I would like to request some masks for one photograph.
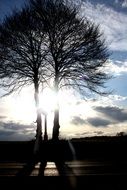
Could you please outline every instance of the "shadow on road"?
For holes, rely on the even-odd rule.
[[[39,154],[35,155],[33,154],[32,158],[26,162],[26,163],[22,169],[18,172],[16,176],[21,176],[23,177],[30,176],[34,170],[36,165],[39,163],[39,167],[38,174],[39,177],[43,177],[45,173],[46,167],[48,162],[54,162],[58,175],[64,179],[64,187],[66,184],[66,186],[74,189],[76,186],[76,177],[74,173],[72,168],[69,167],[66,163],[66,149],[65,153],[59,142],[49,142],[51,143],[46,142],[48,143],[43,143],[41,148]],[[73,157],[73,151],[70,149],[73,148],[69,145],[68,145],[70,150],[71,160]]]
[[[67,146],[63,145],[64,144],[59,141],[49,141],[45,142],[42,142],[41,148],[40,149],[38,153],[36,154],[33,153],[31,157],[27,160],[25,165],[24,165],[23,169],[22,169],[16,174],[19,176],[21,175],[28,176],[31,174],[37,164],[39,163],[39,174],[37,175],[42,175],[43,177],[45,169],[47,165],[47,162],[54,162],[58,171],[59,175],[62,176],[67,175],[67,173],[71,175],[73,174],[73,172],[72,170],[66,163],[67,160],[71,160],[71,161],[75,159],[75,155],[73,147],[69,141],[67,144]]]

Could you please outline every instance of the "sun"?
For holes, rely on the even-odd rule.
[[[39,97],[40,101],[40,105],[39,103],[41,109],[48,114],[49,114],[55,110],[56,106],[57,98],[54,92],[51,90],[47,88],[47,89],[44,90],[42,94],[41,92]]]
[[[40,104],[39,108],[43,111],[42,114],[42,131],[44,134],[45,118],[46,118],[44,114],[45,112],[47,115],[47,130],[49,138],[52,136],[53,125],[54,121],[54,111],[56,107],[56,103],[58,100],[59,104],[60,118],[59,117],[61,135],[62,134],[69,134],[69,130],[72,133],[77,132],[79,128],[78,126],[78,129],[73,125],[72,120],[75,116],[78,116],[82,118],[87,118],[87,116],[92,115],[94,116],[91,107],[91,105],[88,105],[88,103],[84,101],[79,101],[80,99],[73,92],[65,90],[61,91],[60,91],[58,96],[50,89],[45,89],[41,92],[39,96]],[[36,123],[37,115],[34,97],[34,91],[32,90],[23,90],[18,96],[15,95],[10,97],[7,102],[7,98],[6,101],[8,109],[7,113],[8,117],[7,119],[10,121],[15,121],[13,122],[18,123],[32,125],[34,133],[36,130]]]
[[[54,91],[53,93],[53,90],[47,88],[42,91],[39,96],[40,104],[39,108],[42,110],[42,131],[44,131],[44,127],[45,117],[44,113],[48,114],[47,115],[47,125],[48,133],[52,133],[54,117],[54,110],[56,109],[56,105],[57,101],[59,102],[60,120],[60,126],[68,126],[70,119],[77,109],[73,105],[75,101],[75,98],[73,94],[72,96],[72,93],[65,91],[60,91],[58,96],[57,97]],[[35,91],[26,89],[27,90],[23,90],[18,96],[12,96],[10,99],[10,100],[7,105],[8,105],[8,110],[9,120],[14,121],[18,123],[26,124],[30,125],[31,123],[33,127],[34,125],[35,127],[34,131],[35,129],[36,131],[36,119],[37,119],[35,102],[34,97],[34,92]]]
[[[8,116],[11,121],[13,121],[20,122],[25,124],[29,124],[36,121],[36,109],[34,97],[34,92],[30,89],[31,90],[25,89],[20,93],[21,94],[15,95],[10,97],[7,102],[8,112]],[[54,117],[50,115],[52,115],[54,111],[56,106],[56,102],[57,100],[55,94],[52,90],[48,89],[44,89],[42,93],[40,93],[39,98],[40,102],[39,107],[42,111],[43,109],[42,116],[43,118],[43,112],[46,112],[48,116],[49,120],[52,120],[49,118]]]

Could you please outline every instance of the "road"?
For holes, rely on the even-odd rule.
[[[63,175],[72,176],[77,176],[96,175],[127,175],[127,161],[121,162],[122,163],[117,162],[107,161],[101,161],[91,160],[93,161],[88,160],[84,160],[82,161],[74,161],[62,163],[60,169],[64,172]],[[12,176],[16,176],[19,172],[23,170],[23,168],[27,165],[26,163],[12,162],[0,162],[0,177]],[[59,172],[59,167],[56,167],[55,163],[53,162],[47,162],[47,164],[44,170],[44,176],[58,176],[63,174]],[[40,167],[40,162],[36,164],[35,165],[31,171],[30,177],[31,176],[37,176],[39,175]]]
[[[37,176],[40,174],[40,168],[41,164],[39,163],[35,164],[32,169],[28,176],[24,178],[20,177],[17,177],[17,174],[24,170],[25,166],[29,171],[29,167],[27,168],[27,164],[26,163],[16,162],[0,162],[0,182],[1,186],[4,186],[4,190],[8,186],[13,189],[17,189],[17,186],[20,186],[20,188],[25,189],[37,189],[41,187],[46,187],[45,189],[50,189],[61,190],[61,189],[68,190],[66,189],[85,190],[93,189],[102,190],[123,190],[126,185],[127,175],[127,159],[122,162],[115,161],[95,160],[86,160],[80,161],[82,160],[78,161],[66,162],[64,164],[60,164],[59,168],[58,165],[53,162],[47,162],[47,164],[44,170],[44,178],[40,175],[41,176]],[[27,172],[24,174],[28,174]]]

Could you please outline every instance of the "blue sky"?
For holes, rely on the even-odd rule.
[[[61,103],[61,120],[60,118],[61,126],[61,136],[69,138],[74,137],[80,137],[96,135],[115,135],[119,132],[123,131],[127,134],[127,65],[127,0],[86,0],[88,1],[75,0],[76,4],[77,3],[81,5],[80,12],[81,16],[87,16],[91,20],[100,25],[100,29],[104,34],[108,48],[111,53],[106,71],[113,75],[114,78],[110,80],[107,84],[108,88],[113,90],[113,93],[106,97],[100,97],[95,96],[94,98],[88,97],[84,100],[79,96],[73,94],[73,92],[69,95],[63,96],[67,104],[63,106]],[[31,110],[34,110],[34,106],[27,110],[21,109],[23,102],[25,107],[26,104],[31,105],[32,97],[30,97],[27,89],[22,92],[20,96],[15,95],[8,97],[0,99],[0,140],[25,140],[34,138],[36,127],[31,116],[26,122],[24,115],[21,119],[21,115],[25,114],[32,115]],[[13,8],[20,8],[26,0],[0,0],[0,16],[1,20],[3,19],[5,14],[9,14]],[[17,108],[16,105],[20,105]],[[69,100],[69,96],[71,97]]]
[[[25,2],[26,4],[27,0],[0,0],[0,20],[2,20],[3,19],[5,15],[11,14],[12,10],[16,9],[20,9],[24,4]]]

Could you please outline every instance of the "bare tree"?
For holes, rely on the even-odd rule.
[[[41,113],[39,107],[39,88],[42,83],[42,89],[46,81],[46,77],[48,73],[47,67],[44,61],[46,57],[46,41],[45,34],[43,31],[43,25],[39,25],[35,18],[34,13],[29,11],[29,8],[25,8],[18,12],[14,12],[11,16],[7,17],[4,21],[0,26],[0,84],[6,91],[5,95],[8,95],[17,90],[21,90],[24,87],[30,85],[34,85],[34,92],[35,90],[34,96],[37,109],[37,117],[36,144],[35,151],[36,151],[41,140],[42,136],[42,128]]]
[[[47,37],[49,42],[47,62],[50,64],[50,70],[54,83],[54,88],[57,95],[60,89],[64,87],[71,87],[77,89],[85,95],[86,89],[99,94],[106,94],[100,87],[104,88],[104,84],[109,77],[106,73],[104,68],[109,55],[107,48],[105,44],[105,40],[103,39],[103,35],[100,31],[98,26],[97,26],[86,18],[81,18],[77,8],[72,5],[70,6],[67,1],[59,0],[31,0],[31,8],[35,11],[39,21],[44,25],[44,29],[47,34]],[[54,116],[53,139],[58,139],[59,135],[59,130],[60,126],[59,121],[59,110],[58,105]]]
[[[40,83],[44,84],[49,82],[47,74],[49,75],[50,80],[53,80],[55,93],[58,95],[60,89],[64,87],[69,87],[77,89],[85,95],[86,89],[100,94],[104,94],[100,87],[104,87],[104,84],[109,77],[104,70],[108,56],[108,51],[98,26],[91,22],[86,18],[80,18],[78,10],[74,7],[70,7],[69,4],[62,0],[31,0],[30,5],[19,13],[14,13],[13,16],[7,18],[0,27],[0,52],[1,50],[0,59],[1,57],[0,65],[0,70],[1,86],[8,88],[9,92],[10,93],[26,85],[34,84],[35,92],[35,98],[36,106],[39,107],[39,87]],[[59,105],[57,101],[57,107],[54,116],[53,139],[58,139],[60,126],[59,121]],[[41,114],[37,108],[37,133],[38,139],[41,137]]]

